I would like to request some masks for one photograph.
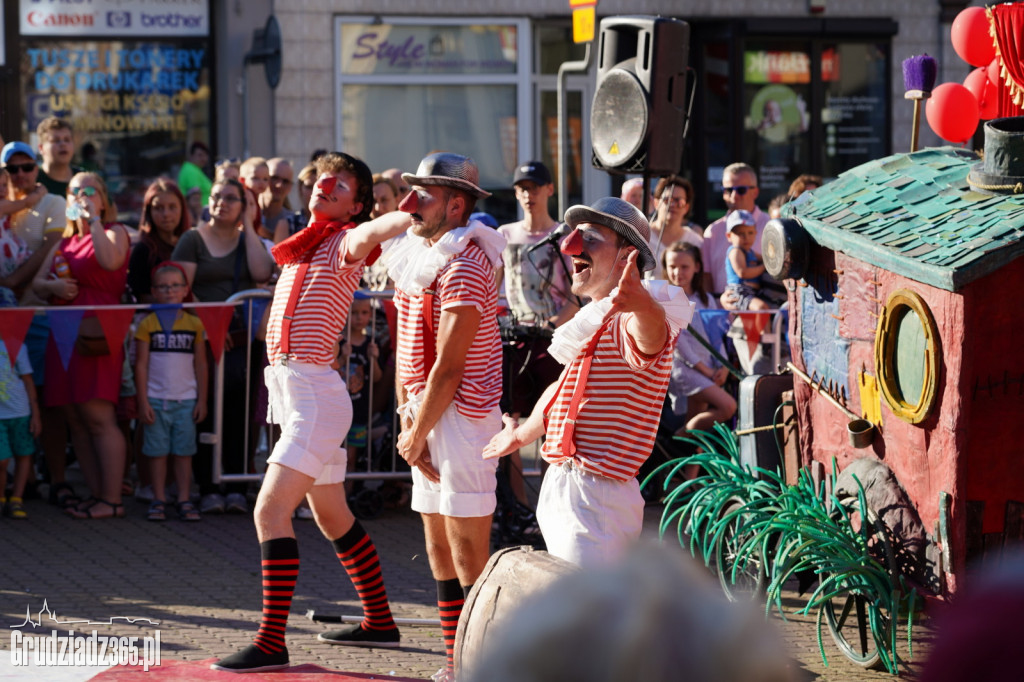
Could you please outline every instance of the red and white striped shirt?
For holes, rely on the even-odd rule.
[[[341,231],[325,239],[318,247],[307,271],[291,322],[290,345],[290,357],[298,362],[326,365],[334,361],[334,347],[347,319],[354,291],[359,283],[363,268],[363,260],[345,265],[343,243],[347,231]],[[268,325],[266,342],[269,362],[273,364],[281,354],[280,348],[282,320],[299,264],[291,263],[284,267],[275,289]]]
[[[602,328],[582,397],[574,432],[577,462],[585,471],[620,481],[627,481],[634,477],[651,453],[671,372],[675,335],[670,332],[662,351],[652,356],[641,353],[625,329],[629,314],[619,314],[610,325]],[[569,407],[585,354],[583,349],[563,371],[561,384],[547,415],[546,439],[540,453],[549,463],[558,464],[568,459],[562,452],[562,433]]]
[[[467,355],[465,370],[454,399],[458,412],[468,418],[479,419],[486,416],[498,405],[501,394],[501,344],[497,320],[497,292],[494,280],[494,268],[484,252],[475,242],[471,243],[438,272],[432,327],[435,341],[442,310],[469,305],[475,306],[481,313],[480,325]],[[398,312],[398,334],[396,358],[399,381],[410,395],[417,395],[425,389],[426,381],[423,311],[424,296],[413,296],[397,288],[394,299]]]

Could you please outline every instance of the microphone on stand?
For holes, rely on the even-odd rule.
[[[561,223],[546,237],[540,241],[530,246],[526,250],[526,254],[531,254],[549,244],[553,244],[557,249],[562,239],[571,233],[572,229],[565,223]]]

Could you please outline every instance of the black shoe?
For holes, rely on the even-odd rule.
[[[251,644],[245,648],[210,665],[211,669],[237,673],[246,673],[265,672],[283,669],[289,667],[289,658],[287,648],[275,653],[265,653],[256,646]]]
[[[318,634],[317,639],[322,642],[336,645],[387,648],[396,648],[400,646],[400,634],[397,626],[387,630],[376,630],[364,629],[361,624],[356,624],[343,628]]]

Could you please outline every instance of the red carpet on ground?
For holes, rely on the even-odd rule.
[[[218,659],[211,658],[203,661],[182,661],[162,660],[160,666],[151,666],[147,673],[142,666],[119,666],[113,667],[91,678],[89,682],[166,682],[183,680],[196,681],[212,681],[239,680],[240,676],[235,673],[212,670],[209,665]],[[319,680],[334,682],[377,680],[387,680],[397,682],[422,682],[414,679],[380,674],[350,673],[328,670],[314,664],[299,664],[284,670],[264,673],[252,673],[244,675],[244,680],[266,680],[276,682],[312,682]]]

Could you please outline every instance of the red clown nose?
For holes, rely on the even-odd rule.
[[[397,210],[411,214],[418,212],[418,194],[414,191],[410,191],[400,203]]]
[[[332,194],[336,185],[338,178],[335,176],[330,176],[326,175],[317,180],[317,187],[326,195]]]

